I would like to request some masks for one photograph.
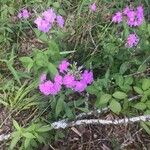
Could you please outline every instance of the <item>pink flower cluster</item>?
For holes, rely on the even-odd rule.
[[[126,18],[127,24],[131,27],[135,26],[139,26],[143,23],[144,17],[144,11],[142,6],[139,6],[135,9],[134,9],[127,7],[123,10],[123,12],[118,11],[112,18],[112,22],[117,23],[119,23],[123,21],[123,17]]]
[[[137,35],[135,34],[129,34],[125,45],[126,47],[131,48],[137,45],[139,41],[139,39]]]
[[[61,89],[63,85],[67,88],[71,88],[73,90],[77,92],[83,92],[86,88],[88,85],[92,83],[94,79],[93,78],[93,72],[91,71],[86,70],[82,73],[80,75],[80,79],[77,79],[74,74],[69,73],[69,69],[70,63],[68,61],[64,60],[60,63],[59,68],[59,73],[54,77],[54,81],[52,82],[51,80],[47,80],[46,75],[47,74],[42,74],[40,78],[40,81],[39,88],[42,94],[43,93],[45,95],[56,95]]]
[[[21,12],[18,13],[18,18],[20,19],[23,18],[21,19],[26,19],[30,17],[30,14],[28,10],[27,9],[23,9],[19,11]]]
[[[49,10],[44,11],[41,15],[42,16],[37,17],[35,21],[34,22],[37,26],[38,29],[43,32],[47,32],[51,29],[53,24],[56,22],[59,27],[62,28],[64,27],[64,24],[65,22],[63,17],[59,15],[56,15],[56,14],[52,8],[47,9]]]

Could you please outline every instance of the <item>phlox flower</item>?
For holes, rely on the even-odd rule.
[[[91,84],[92,83],[94,79],[93,78],[93,72],[91,71],[87,72],[89,71],[85,70],[82,75],[82,80],[87,84]]]
[[[29,18],[30,14],[27,9],[22,9],[18,14],[18,18],[20,18],[21,20],[21,18],[25,19]]]
[[[64,27],[64,22],[65,24],[64,18],[62,16],[58,15],[56,18],[56,21],[59,27],[62,28]]]
[[[49,9],[45,11],[42,13],[43,18],[48,22],[52,24],[52,22],[53,24],[56,18],[56,15],[53,9]]]
[[[69,62],[68,62],[65,60],[63,60],[59,65],[59,71],[62,73],[66,72],[68,69],[69,64],[70,66]]]
[[[78,92],[82,92],[86,89],[87,85],[85,82],[86,81],[80,80],[82,81],[76,81],[76,83],[74,89],[74,90]]]
[[[120,12],[119,12],[115,13],[115,14],[112,18],[112,22],[117,23],[123,22],[122,21],[122,13]]]
[[[54,82],[60,85],[64,84],[63,83],[63,79],[61,75],[57,74],[56,73],[54,80]]]
[[[73,88],[74,87],[76,83],[75,78],[73,75],[67,74],[66,74],[63,79],[63,84],[68,88]]]
[[[43,83],[42,82],[39,86],[39,89],[41,92],[42,93],[47,96],[47,95],[51,94],[51,90],[53,89],[53,83],[51,81],[47,81]]]
[[[128,6],[125,8],[124,7],[123,14],[126,15],[129,13],[130,9]]]
[[[90,10],[90,11],[95,12],[97,8],[95,1],[94,3],[93,3],[89,6]]]
[[[37,26],[38,29],[43,32],[48,32],[51,28],[51,24],[47,21],[44,19],[40,17],[38,17],[34,22]]]
[[[138,36],[135,34],[130,34],[128,37],[125,45],[127,46],[125,47],[132,48],[134,46],[136,46],[138,44],[139,40]]]
[[[49,80],[47,81],[43,82],[45,83],[40,83],[39,85],[39,89],[41,92],[42,93],[47,96],[50,95],[56,95],[61,89],[61,85],[57,83],[53,83]]]

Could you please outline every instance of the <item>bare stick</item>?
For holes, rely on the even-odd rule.
[[[60,121],[52,123],[51,126],[55,129],[61,129],[59,128],[65,129],[65,128],[74,126],[86,124],[85,125],[91,124],[95,125],[93,124],[101,125],[99,124],[106,125],[115,125],[124,124],[137,122],[144,121],[150,121],[150,115],[144,115],[146,116],[141,116],[129,118],[119,119],[119,120],[117,119],[113,120],[109,120],[95,119],[91,119],[79,120],[75,121],[68,123],[70,122],[67,122],[63,121],[65,122]]]

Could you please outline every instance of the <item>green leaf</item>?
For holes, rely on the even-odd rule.
[[[50,40],[48,44],[49,45],[48,49],[45,53],[49,56],[50,56],[53,61],[55,62],[59,60],[60,60],[61,56],[60,58],[60,53],[58,45],[55,41],[51,40]]]
[[[149,96],[150,96],[150,89],[149,89],[145,91],[144,90],[144,95]]]
[[[32,139],[36,137],[31,133],[27,132],[28,133],[23,133],[23,136],[27,138]]]
[[[34,60],[36,64],[37,65],[39,66],[37,67],[44,67],[48,65],[48,59],[47,55],[42,52],[40,52],[38,51],[35,56],[34,59]]]
[[[17,82],[21,85],[21,83],[18,73],[14,68],[9,62],[6,62],[8,68],[11,72]]]
[[[139,110],[145,110],[146,108],[146,107],[145,103],[141,102],[140,102],[136,104],[135,103],[134,108],[135,108]]]
[[[110,94],[104,94],[100,97],[99,104],[100,105],[102,105],[107,103],[112,97]]]
[[[57,8],[61,7],[60,6],[59,2],[54,2],[53,5],[53,7]]]
[[[109,106],[109,107],[114,113],[119,114],[121,111],[121,106],[119,102],[114,99],[113,98]]]
[[[46,132],[52,130],[52,127],[48,125],[40,127],[37,131],[40,132]]]
[[[13,125],[16,129],[16,130],[20,131],[21,129],[21,128],[18,123],[14,120],[13,121]]]
[[[140,124],[149,135],[150,133],[150,128],[142,121]]]
[[[91,85],[87,87],[86,90],[89,94],[93,94],[96,95],[100,92],[99,91],[94,85]]]
[[[124,74],[128,69],[129,67],[129,63],[128,62],[124,62],[120,67],[120,72],[119,70],[120,74]]]
[[[24,146],[26,150],[30,145],[31,139],[30,138],[26,138],[24,142]]]
[[[58,117],[60,113],[60,111],[61,113],[64,107],[64,97],[65,99],[64,95],[61,95],[57,102],[55,112],[56,117]]]
[[[71,108],[66,105],[65,108],[65,115],[70,119],[72,119],[74,116]]]
[[[150,110],[150,101],[149,99],[146,103],[147,108],[149,108]]]
[[[135,86],[133,87],[135,92],[141,95],[143,94],[143,90],[140,88]]]
[[[81,111],[86,113],[89,112],[88,108],[78,107],[76,108],[80,110],[81,110]]]
[[[123,92],[119,91],[116,91],[113,95],[114,98],[121,99],[125,99],[127,96],[127,94]]]
[[[15,132],[15,134],[13,134],[13,137],[10,144],[9,148],[10,150],[14,150],[14,148],[21,138],[21,136],[19,132]]]
[[[53,76],[57,74],[58,73],[57,69],[52,63],[48,63],[47,66],[50,72]]]
[[[145,91],[146,90],[150,87],[150,79],[143,79],[142,85],[142,89]]]
[[[18,59],[23,63],[21,64],[25,65],[23,66],[26,67],[29,72],[31,68],[32,68],[33,64],[34,61],[29,57],[22,57]]]
[[[128,77],[124,79],[126,80],[125,81],[124,84],[127,85],[131,85],[133,82],[133,77]]]

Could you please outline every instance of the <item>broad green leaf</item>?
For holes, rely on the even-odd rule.
[[[66,105],[65,108],[65,115],[70,119],[72,119],[74,117],[73,112],[73,110],[71,108]]]
[[[146,103],[146,105],[150,110],[150,101],[149,99]]]
[[[13,120],[13,125],[16,129],[16,130],[20,131],[21,129],[21,128],[17,122],[18,121]]]
[[[124,84],[127,85],[131,85],[133,82],[133,77],[128,77],[124,79],[126,80],[125,81]]]
[[[58,8],[60,7],[60,3],[58,2],[54,2],[53,5],[53,7]]]
[[[149,135],[150,133],[150,128],[142,121],[140,124]]]
[[[34,61],[29,57],[22,57],[18,59],[23,63],[21,64],[25,65],[23,66],[26,67],[29,72],[31,68],[32,68],[33,64]]]
[[[99,104],[99,105],[104,104],[105,104],[110,100],[112,96],[109,94],[104,94],[100,97]]]
[[[16,145],[19,141],[21,138],[21,136],[19,132],[16,132],[16,135],[15,133],[11,141],[9,148],[10,150],[14,150],[14,149]]]
[[[116,91],[113,95],[114,98],[121,99],[125,99],[127,96],[127,94],[123,92],[119,91]]]
[[[30,145],[31,139],[30,138],[26,138],[24,142],[24,146],[26,150]]]
[[[92,94],[97,95],[99,91],[94,85],[90,85],[92,86],[88,86],[86,89],[86,91],[90,94]]]
[[[40,127],[37,131],[40,132],[46,132],[52,130],[52,127],[48,125]]]
[[[145,110],[146,108],[146,107],[145,103],[141,102],[140,102],[136,104],[135,103],[134,108],[135,108],[139,110]]]
[[[120,72],[119,70],[120,74],[124,74],[128,69],[129,67],[129,63],[128,62],[124,62],[120,67]]]
[[[117,114],[119,114],[121,111],[121,106],[119,102],[114,99],[112,99],[111,104],[110,102],[109,107],[111,110],[112,111]]]
[[[143,79],[142,85],[142,89],[145,91],[146,90],[150,87],[150,79]]]
[[[136,92],[141,95],[143,94],[143,90],[140,88],[136,86],[133,87],[135,91]]]
[[[65,99],[64,95],[61,95],[57,102],[55,112],[56,117],[58,117],[61,111],[62,113],[64,106],[64,97]]]
[[[23,136],[27,138],[32,139],[36,137],[31,133],[27,132],[28,133],[23,133]]]
[[[48,59],[47,55],[41,52],[37,52],[34,58],[35,63],[39,66],[37,67],[44,67],[48,65]]]
[[[52,63],[48,63],[47,66],[50,72],[53,76],[57,74],[58,73],[57,69]]]
[[[144,90],[144,95],[149,96],[150,96],[150,89],[149,89],[145,91]]]

